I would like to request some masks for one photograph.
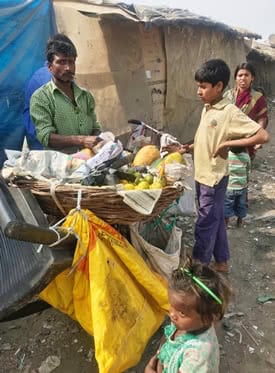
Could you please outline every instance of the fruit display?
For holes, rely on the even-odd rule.
[[[120,180],[124,190],[137,190],[156,189],[161,189],[166,186],[166,180],[164,177],[156,176],[150,173],[144,173],[136,172],[134,173],[135,179],[133,182],[130,182],[124,179],[125,180]],[[129,168],[130,172],[131,174],[131,168],[130,170]]]
[[[168,185],[173,185],[174,182],[181,179],[183,174],[182,172],[186,167],[186,161],[183,155],[178,152],[167,154],[165,157],[152,160],[152,154],[146,145],[144,151],[138,159],[139,166],[135,165],[136,156],[132,165],[128,165],[124,175],[134,175],[135,179],[130,181],[128,176],[120,180],[123,190],[136,190],[157,189],[161,189]],[[176,178],[173,176],[176,172]],[[155,156],[158,154],[154,152]],[[149,161],[153,161],[150,164]]]
[[[161,189],[169,185],[173,185],[175,181],[182,179],[182,171],[186,164],[184,157],[181,153],[177,152],[170,153],[161,158],[159,148],[155,145],[145,145],[134,154],[124,151],[117,157],[111,161],[105,162],[100,166],[90,172],[81,182],[82,185],[100,186],[107,185],[116,185],[118,189],[127,191],[136,190]],[[82,155],[89,156],[86,148],[79,153],[83,157]]]
[[[157,146],[153,145],[146,145],[139,150],[136,155],[133,162],[133,166],[148,166],[154,161],[159,158],[160,158],[160,152]]]

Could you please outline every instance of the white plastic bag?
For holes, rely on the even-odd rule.
[[[139,231],[139,224],[132,224],[130,227],[130,233],[132,245],[133,245],[151,268],[160,274],[164,277],[168,279],[174,269],[178,268],[180,262],[182,230],[175,226],[171,230],[168,235],[168,240],[166,244],[165,250],[163,250],[158,247],[153,245],[145,240],[141,235]]]
[[[57,151],[49,150],[41,150],[23,151],[23,149],[18,158],[18,152],[14,153],[10,151],[6,151],[8,159],[4,164],[4,169],[12,164],[12,169],[6,171],[10,171],[10,175],[25,176],[31,176],[39,180],[45,178],[49,179],[54,178],[60,180],[68,175],[67,163],[68,159],[68,155]]]
[[[192,157],[190,154],[185,154],[185,159],[187,160],[189,167],[189,175],[187,175],[184,179],[190,188],[186,188],[183,193],[179,200],[178,205],[180,212],[184,215],[196,215],[195,190],[194,171],[194,167]]]
[[[114,159],[120,155],[122,153],[123,149],[122,143],[119,141],[116,142],[110,141],[103,145],[103,146],[95,156],[86,161],[86,165],[89,170],[91,170],[97,167],[107,161]]]

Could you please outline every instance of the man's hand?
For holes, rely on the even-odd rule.
[[[165,147],[162,148],[162,151],[167,151],[169,153],[178,152],[182,154],[187,153],[189,149],[189,145],[187,144],[170,144]]]
[[[91,149],[97,144],[102,141],[103,141],[103,140],[96,136],[84,136],[84,139],[83,144],[85,148],[89,148]]]
[[[144,373],[157,373],[157,366],[158,362],[157,355],[154,355],[150,360],[145,368]]]
[[[228,157],[229,147],[224,143],[225,144],[220,144],[214,153],[213,156],[215,159],[218,155],[219,156],[224,159],[226,160]]]

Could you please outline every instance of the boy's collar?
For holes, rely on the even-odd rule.
[[[222,98],[221,100],[212,105],[212,104],[207,103],[203,106],[207,109],[205,110],[209,110],[210,108],[214,108],[218,110],[221,110],[222,109],[230,103],[231,102],[227,99],[229,98]]]

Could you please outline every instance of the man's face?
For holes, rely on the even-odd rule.
[[[198,95],[203,102],[207,104],[213,104],[219,100],[221,100],[220,99],[222,95],[223,83],[219,82],[215,85],[214,86],[210,83],[206,82],[197,82],[197,88],[198,86],[197,93]]]
[[[75,62],[76,58],[71,56],[66,56],[62,54],[56,54],[58,55],[54,55],[54,59],[53,60],[49,65],[49,69],[55,79],[64,82],[69,82],[73,80],[74,79],[75,69]]]

